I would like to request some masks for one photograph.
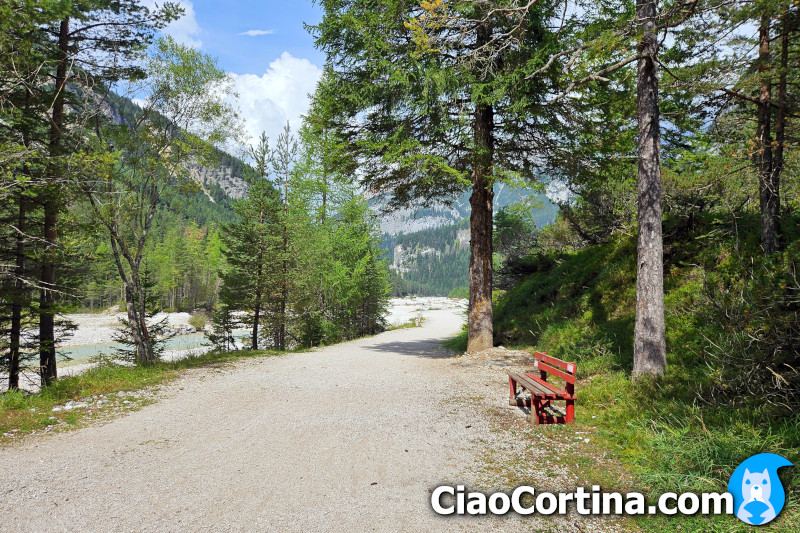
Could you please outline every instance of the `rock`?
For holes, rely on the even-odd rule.
[[[59,406],[57,406],[52,409],[52,412],[58,412],[63,411],[63,407]]]

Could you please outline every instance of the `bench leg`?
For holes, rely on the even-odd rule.
[[[574,400],[567,400],[566,403],[566,417],[565,423],[569,423],[574,421]]]
[[[509,399],[510,404],[517,405],[515,400],[517,392],[517,382],[509,375],[509,389],[510,394]]]
[[[544,424],[544,407],[542,399],[532,397],[531,408],[531,415],[535,424]]]

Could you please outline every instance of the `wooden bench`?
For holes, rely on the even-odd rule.
[[[535,359],[534,364],[539,371],[539,376],[529,373],[515,373],[509,372],[510,397],[509,404],[513,406],[530,407],[533,420],[536,424],[555,423],[569,423],[574,421],[574,403],[577,398],[575,394],[575,378],[576,366],[574,362],[566,362],[548,355],[544,352],[534,352]],[[565,416],[554,416],[544,410],[550,406],[552,401],[566,401]],[[564,380],[564,388],[560,389],[547,381],[548,374]],[[530,394],[530,398],[517,398],[518,386],[526,389]]]

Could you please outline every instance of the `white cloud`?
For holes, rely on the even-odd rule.
[[[253,37],[254,36],[261,36],[274,34],[276,32],[273,30],[258,30],[252,29],[254,30],[250,30],[240,33],[239,35],[249,36]]]
[[[309,105],[309,95],[314,92],[317,83],[323,71],[306,59],[296,58],[286,51],[281,56],[270,63],[265,73],[260,76],[253,74],[231,74],[238,97],[236,101],[245,124],[245,130],[253,142],[264,130],[270,139],[270,145],[274,146],[278,136],[284,125],[288,121],[293,131],[297,131],[301,124],[301,115],[307,112]]]
[[[184,12],[183,16],[179,19],[171,22],[161,31],[174,38],[179,43],[198,49],[202,47],[202,41],[198,38],[201,31],[195,15],[193,4],[190,0],[178,0],[178,4],[183,8]],[[152,10],[157,6],[161,7],[164,2],[155,0],[143,0],[142,4]]]

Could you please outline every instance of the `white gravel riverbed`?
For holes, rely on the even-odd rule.
[[[113,342],[115,334],[121,324],[120,319],[126,316],[115,309],[109,309],[99,313],[68,314],[64,317],[77,326],[72,335],[59,344],[60,349],[88,348],[99,344],[99,350],[106,349],[110,354],[112,347],[108,344]],[[449,309],[461,312],[466,310],[467,300],[442,297],[407,297],[390,299],[386,319],[389,327],[396,327],[407,323],[413,319],[424,317],[429,311]],[[58,362],[58,376],[70,376],[79,374],[94,366],[89,360],[80,358],[72,361],[62,360]],[[188,327],[191,314],[187,312],[158,313],[154,319],[158,321],[166,319],[168,328],[183,331]],[[195,347],[177,350],[167,350],[163,355],[164,360],[172,360],[207,351],[209,348],[201,338]],[[37,373],[29,369],[21,377],[20,384],[23,389],[34,391],[39,389],[39,381]],[[4,390],[7,382],[7,375],[0,373],[0,390]]]

